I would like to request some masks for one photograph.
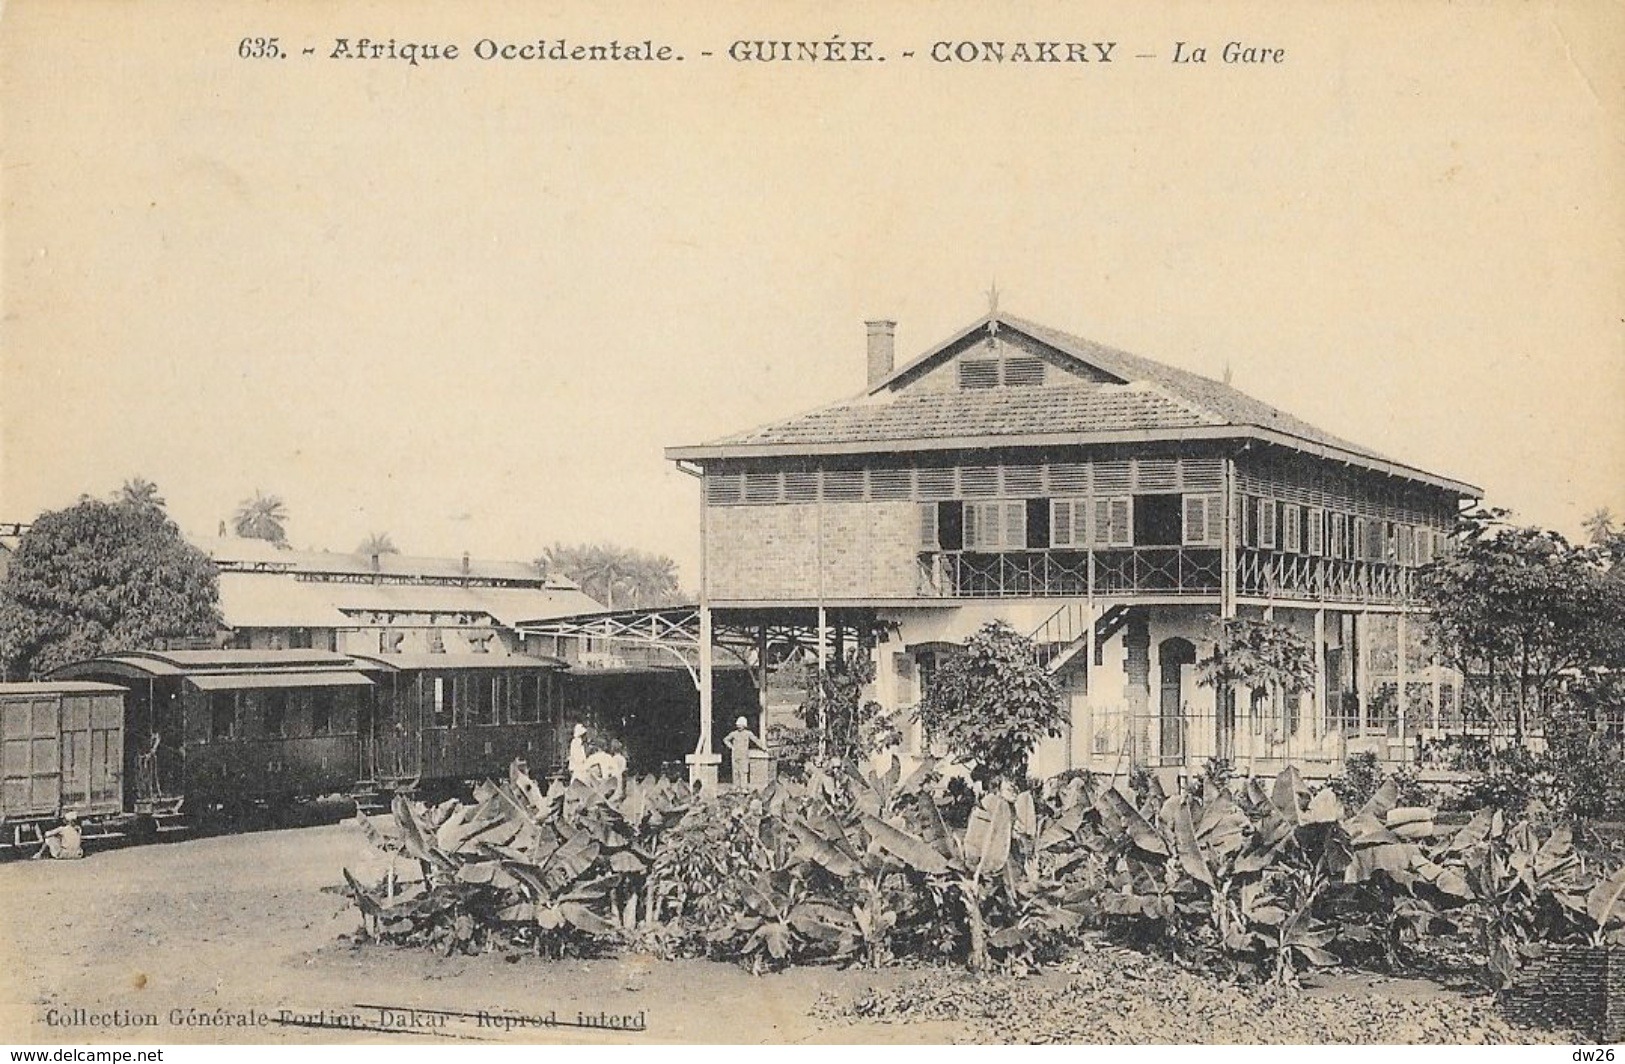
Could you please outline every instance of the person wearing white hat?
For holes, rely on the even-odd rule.
[[[78,859],[84,856],[82,845],[83,836],[78,824],[78,814],[70,810],[64,814],[63,823],[45,834],[41,848],[35,855],[36,859],[47,856],[56,859]]]
[[[586,726],[578,722],[573,729],[573,735],[569,747],[567,767],[569,775],[573,780],[584,773],[588,755],[585,743],[587,732]]]
[[[748,726],[747,717],[738,717],[735,730],[725,737],[724,742],[731,754],[731,782],[735,787],[747,784],[749,754],[752,744],[766,751],[766,747],[761,740]]]

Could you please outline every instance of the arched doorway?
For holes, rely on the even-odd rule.
[[[1174,637],[1162,641],[1158,648],[1160,679],[1159,718],[1159,754],[1163,765],[1183,763],[1186,750],[1185,734],[1187,724],[1184,711],[1184,668],[1195,664],[1196,654],[1194,645],[1184,638]]]

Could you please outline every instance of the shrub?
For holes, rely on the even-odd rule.
[[[1059,681],[1038,662],[1034,643],[1001,621],[992,621],[968,638],[962,653],[954,654],[938,669],[915,713],[930,739],[968,767],[979,784],[1025,782],[1031,753],[1044,736],[1058,736],[1064,720]]]
[[[362,827],[391,858],[391,872],[375,887],[344,874],[369,939],[448,952],[514,950],[555,957],[592,954],[618,945],[738,961],[756,971],[802,963],[885,964],[898,957],[959,960],[973,969],[1023,970],[1048,962],[1081,928],[1101,929],[1125,942],[1230,974],[1289,983],[1305,968],[1354,963],[1396,968],[1408,943],[1425,932],[1466,931],[1488,982],[1503,987],[1544,942],[1625,942],[1625,872],[1589,871],[1569,833],[1487,808],[1454,833],[1438,828],[1431,808],[1402,804],[1400,780],[1387,778],[1359,805],[1344,802],[1330,785],[1313,792],[1288,768],[1268,786],[1254,778],[1235,790],[1212,784],[1168,797],[1149,774],[1136,801],[1081,774],[1028,791],[1006,784],[979,795],[962,781],[945,789],[971,808],[959,826],[934,795],[943,779],[929,763],[905,776],[897,761],[883,774],[857,763],[753,791],[698,799],[684,785],[630,781],[623,792],[578,782],[541,791],[526,778],[479,786],[474,805],[421,806],[396,799],[389,833]],[[417,864],[417,878],[399,876],[401,862]]]

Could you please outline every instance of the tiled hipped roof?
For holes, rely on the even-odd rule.
[[[827,407],[789,420],[713,441],[717,445],[843,442],[883,442],[907,439],[942,439],[967,436],[1016,436],[1040,433],[1101,433],[1159,427],[1190,427],[1224,423],[1193,410],[1152,389],[1133,385],[1127,387],[1089,388],[1058,386],[903,394],[881,404],[854,402]]]
[[[1043,442],[1110,442],[1124,439],[1257,437],[1273,443],[1365,462],[1386,472],[1419,478],[1476,498],[1477,488],[1426,473],[1325,431],[1223,383],[1002,313],[981,319],[877,383],[863,395],[804,414],[691,447],[671,448],[669,457],[705,459],[827,450],[889,444],[909,448],[966,441],[982,447],[994,441],[1043,438]],[[1073,360],[1126,383],[1102,383],[1080,377],[1056,385],[917,391],[907,385],[963,347],[963,341],[988,331],[1014,331],[1052,350],[1060,364]]]

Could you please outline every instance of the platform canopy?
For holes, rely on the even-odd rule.
[[[701,641],[701,606],[695,603],[636,609],[607,610],[564,617],[516,622],[515,628],[521,635],[547,638],[588,640],[613,646],[640,647],[672,656],[692,672],[697,667]],[[763,652],[782,661],[798,652],[816,655],[820,642],[820,610],[816,606],[710,607],[710,644],[728,651],[747,665],[761,665]],[[853,645],[876,624],[873,609],[842,607],[825,609],[822,632],[826,642]]]

